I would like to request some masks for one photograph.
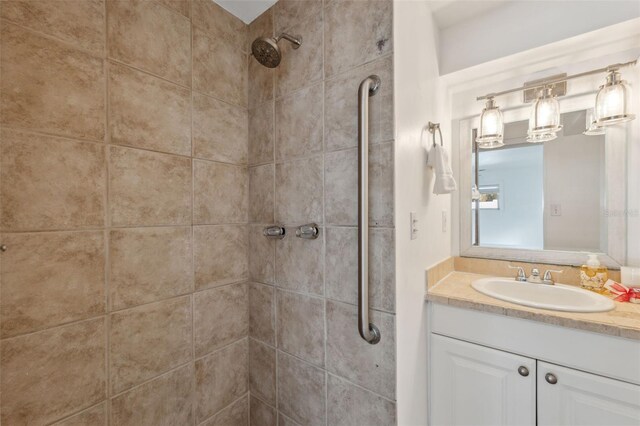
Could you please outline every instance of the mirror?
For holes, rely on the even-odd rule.
[[[561,264],[580,264],[585,260],[584,252],[599,253],[606,265],[613,268],[625,263],[627,244],[626,204],[627,200],[627,131],[625,126],[611,126],[601,135],[585,135],[588,110],[581,108],[561,113],[562,128],[556,139],[541,143],[526,142],[528,126],[525,106],[505,113],[504,146],[492,149],[481,149],[473,141],[477,132],[478,117],[460,120],[460,133],[464,150],[460,155],[461,173],[461,226],[460,231],[461,255],[467,256],[534,261]]]
[[[474,186],[472,200],[472,244],[477,246],[545,250],[607,252],[607,224],[602,215],[606,202],[604,135],[585,136],[586,110],[562,114],[561,119],[564,126],[557,139],[544,143],[530,143],[526,141],[528,120],[505,124],[504,146],[497,149],[481,149],[474,145],[471,175]]]

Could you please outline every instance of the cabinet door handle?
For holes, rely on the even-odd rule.
[[[550,384],[555,385],[558,381],[557,377],[553,374],[551,373],[547,373],[545,376],[545,380]]]
[[[528,368],[524,366],[520,366],[518,369],[518,372],[521,376],[526,377],[529,375],[529,370]]]

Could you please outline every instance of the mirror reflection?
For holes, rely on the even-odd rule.
[[[607,221],[604,213],[606,204],[605,134],[585,134],[585,124],[591,113],[585,110],[562,114],[561,119],[563,126],[556,139],[542,143],[527,142],[528,120],[506,123],[504,129],[504,146],[492,149],[484,149],[473,143],[472,168],[472,245],[486,247],[574,251],[607,252]]]

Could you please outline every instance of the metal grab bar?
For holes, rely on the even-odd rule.
[[[373,324],[369,322],[369,311],[368,238],[369,221],[368,210],[368,168],[369,130],[369,97],[375,95],[381,84],[380,78],[376,75],[371,75],[361,82],[358,92],[358,106],[359,110],[358,121],[358,237],[358,279],[359,283],[358,292],[358,329],[362,338],[370,344],[375,344],[379,342],[381,337],[379,329]]]

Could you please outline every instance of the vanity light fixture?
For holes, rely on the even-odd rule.
[[[479,147],[487,149],[500,147],[504,145],[503,140],[503,135],[504,125],[502,113],[492,97],[487,99],[486,105],[482,112],[480,119],[480,125],[476,141]]]
[[[611,69],[607,75],[605,84],[600,87],[596,97],[595,114],[595,118],[598,126],[607,126],[629,121],[635,119],[635,115],[630,113],[630,91],[625,81],[622,80],[620,74],[617,69]]]
[[[503,121],[501,112],[495,104],[494,98],[519,91],[523,92],[525,102],[534,101],[529,122],[528,142],[542,142],[555,139],[557,132],[563,127],[560,123],[560,110],[557,97],[565,95],[567,87],[566,81],[595,74],[607,73],[605,85],[600,86],[597,95],[594,116],[587,125],[584,134],[591,135],[602,134],[604,127],[636,119],[631,110],[631,92],[626,82],[621,79],[619,69],[629,66],[636,66],[638,59],[624,63],[614,64],[604,68],[596,69],[572,75],[561,74],[526,83],[520,87],[492,93],[477,97],[476,100],[486,100],[486,106],[481,115],[479,135],[476,139],[479,148],[495,148],[503,145]]]
[[[560,122],[560,110],[557,97],[553,95],[551,87],[544,87],[540,92],[532,108],[529,123],[529,134],[534,135],[541,135],[555,133],[562,129]]]
[[[586,114],[586,126],[585,124],[586,129],[583,133],[584,135],[593,136],[604,135],[605,131],[604,127],[598,125],[595,119],[594,109],[589,109]]]

